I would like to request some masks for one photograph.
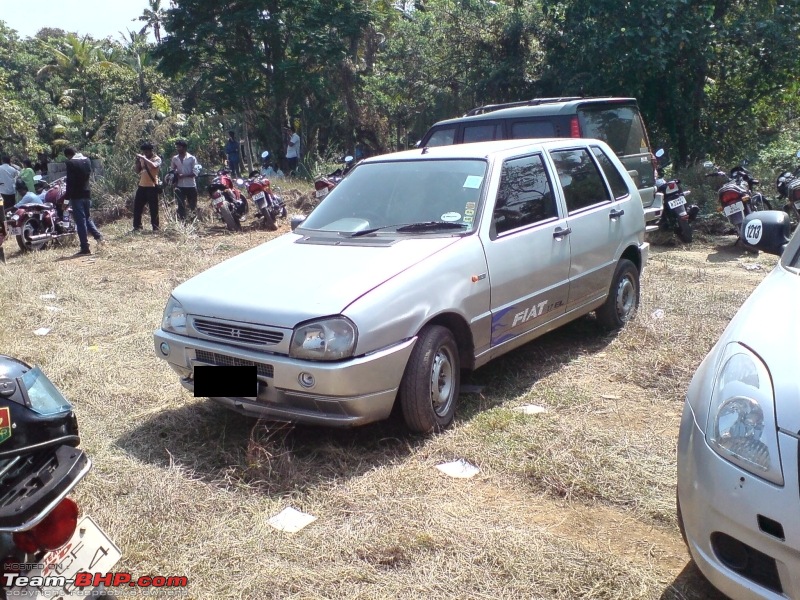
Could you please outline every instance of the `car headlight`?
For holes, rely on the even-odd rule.
[[[295,328],[290,345],[289,355],[295,358],[315,360],[336,360],[352,356],[355,346],[357,335],[356,327],[350,320],[343,317],[331,317],[308,323]]]
[[[751,473],[778,485],[783,485],[784,481],[779,453],[773,388],[769,372],[766,366],[756,355],[738,343],[731,343],[726,347],[713,390],[706,428],[706,442],[722,457]]]
[[[164,311],[161,328],[165,331],[181,334],[184,334],[188,331],[186,326],[187,322],[186,314],[181,304],[171,295]]]

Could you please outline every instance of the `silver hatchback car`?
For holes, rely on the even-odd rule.
[[[734,599],[771,599],[800,598],[800,479],[798,453],[800,446],[800,379],[797,374],[800,319],[795,308],[800,304],[800,234],[789,240],[789,218],[783,211],[758,211],[746,217],[743,227],[743,241],[764,251],[783,255],[778,265],[753,292],[696,371],[687,393],[678,442],[678,522],[694,561],[713,585]]]
[[[196,391],[195,369],[211,365],[256,367],[251,395],[203,394],[232,409],[256,417],[338,426],[359,425],[388,417],[397,399],[409,429],[425,433],[446,427],[453,421],[462,369],[472,369],[592,310],[603,327],[618,328],[634,315],[639,301],[639,277],[647,259],[642,202],[630,177],[609,147],[598,140],[563,140],[513,140],[414,150],[367,159],[352,170],[293,233],[288,233],[206,271],[175,288],[167,304],[161,328],[155,332],[155,351],[180,377],[185,388]]]

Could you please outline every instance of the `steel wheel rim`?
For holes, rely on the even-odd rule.
[[[449,350],[445,347],[441,347],[436,351],[431,368],[430,378],[431,404],[434,411],[439,417],[445,416],[448,412],[453,399],[455,385],[453,365],[453,358]]]
[[[617,314],[622,321],[627,321],[631,316],[635,308],[636,290],[633,279],[630,275],[626,275],[620,282],[617,290],[616,301]]]

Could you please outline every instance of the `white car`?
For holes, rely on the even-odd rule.
[[[800,318],[796,309],[800,304],[800,235],[788,240],[790,229],[787,215],[781,211],[759,211],[746,217],[743,227],[743,240],[765,252],[782,255],[780,262],[746,301],[696,372],[687,393],[678,442],[678,521],[692,557],[709,582],[733,599],[773,599],[800,598],[800,481],[798,453],[800,446],[800,390],[798,340],[800,336]]]

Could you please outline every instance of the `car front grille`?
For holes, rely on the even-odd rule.
[[[273,378],[274,372],[273,365],[267,364],[257,363],[253,361],[206,351],[202,350],[196,350],[196,356],[197,360],[206,363],[219,366],[256,366],[258,375],[268,378]]]
[[[199,319],[195,318],[193,322],[195,330],[207,336],[231,342],[237,343],[259,345],[274,345],[279,343],[283,340],[284,336],[283,332],[277,331],[270,331],[228,323],[205,319]]]

